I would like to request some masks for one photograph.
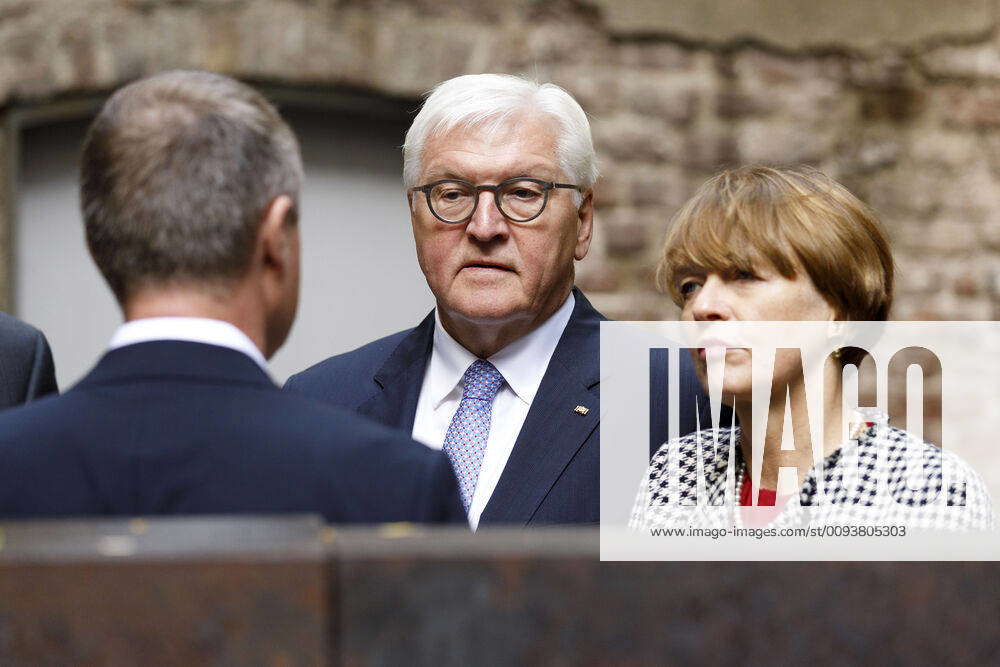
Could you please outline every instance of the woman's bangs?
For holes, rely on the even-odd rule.
[[[677,280],[682,273],[693,272],[729,275],[741,271],[750,271],[762,261],[762,255],[755,248],[752,236],[740,221],[724,215],[722,211],[717,210],[678,222],[683,226],[672,235],[673,241],[664,255],[664,287],[675,293]]]

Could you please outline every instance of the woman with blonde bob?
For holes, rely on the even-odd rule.
[[[825,408],[838,417],[823,425],[821,461],[815,465],[811,448],[781,449],[786,393],[770,397],[758,487],[754,488],[746,461],[754,461],[751,442],[736,425],[705,429],[663,444],[653,456],[637,497],[631,525],[643,529],[668,525],[739,526],[747,512],[735,510],[736,505],[773,506],[762,520],[776,526],[824,523],[879,523],[959,530],[994,528],[992,504],[981,478],[957,456],[890,426],[884,413],[857,413],[852,420],[851,440],[844,441],[840,407],[844,364],[858,364],[865,353],[855,346],[836,351],[821,373]],[[746,166],[721,172],[707,181],[675,216],[666,239],[657,272],[657,283],[682,309],[681,319],[708,323],[734,321],[879,321],[887,319],[893,296],[894,265],[888,242],[873,212],[840,184],[813,169]],[[751,424],[750,350],[730,347],[724,352],[723,401],[732,406],[740,424]],[[780,363],[775,357],[775,380],[785,380],[792,431],[796,436],[809,433],[802,362]],[[781,467],[797,470],[797,493],[781,496],[776,488]],[[707,352],[705,348],[693,350],[696,371],[707,391]],[[927,476],[916,491],[904,475],[915,467]],[[761,522],[759,510],[749,522]],[[937,500],[946,483],[945,500]]]

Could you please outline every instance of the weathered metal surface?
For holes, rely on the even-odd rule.
[[[0,552],[0,665],[132,664],[137,665],[323,665],[327,660],[328,615],[327,578],[317,520],[171,520],[5,524]]]
[[[464,536],[433,532],[374,541],[370,534],[341,534],[336,542],[338,569],[339,656],[346,665],[512,665],[782,664],[811,661],[841,664],[883,659],[898,664],[995,664],[1000,656],[1000,567],[991,563],[946,564],[650,563],[598,563],[596,532],[505,532]]]
[[[595,529],[486,530],[474,535],[458,529],[424,529],[399,525],[368,529],[327,528],[314,519],[172,519],[6,525],[0,556],[0,664],[371,665],[632,665],[684,663],[853,662],[876,659],[893,663],[995,664],[1000,653],[1000,567],[991,563],[922,564],[600,563]]]

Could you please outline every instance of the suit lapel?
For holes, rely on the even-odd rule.
[[[408,433],[412,431],[418,399],[423,383],[423,378],[431,352],[435,320],[433,310],[393,351],[373,377],[380,390],[357,408],[359,413],[375,421],[404,431]]]
[[[599,322],[604,319],[578,290],[574,289],[576,304],[572,315],[554,353],[495,490],[481,517],[481,523],[527,523],[531,518],[567,465],[599,423]],[[578,405],[588,409],[582,415],[574,410]]]

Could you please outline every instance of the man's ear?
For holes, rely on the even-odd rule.
[[[583,195],[583,200],[578,209],[578,224],[577,237],[574,255],[575,259],[579,261],[585,258],[588,252],[592,238],[594,202],[593,193],[593,189],[588,189]]]
[[[265,211],[258,235],[258,242],[264,266],[282,269],[286,268],[292,259],[294,232],[297,225],[297,215],[294,202],[286,195],[280,195],[272,200]]]

